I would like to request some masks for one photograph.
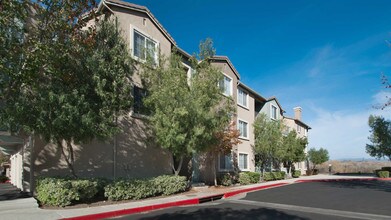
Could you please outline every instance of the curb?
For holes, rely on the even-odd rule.
[[[259,190],[264,189],[281,186],[288,184],[289,183],[277,183],[263,186],[259,186],[251,188],[238,190],[230,192],[223,194],[217,194],[209,196],[179,201],[160,204],[132,208],[112,211],[100,213],[86,215],[66,218],[62,218],[62,220],[90,220],[108,218],[118,217],[120,216],[145,212],[166,208],[181,206],[190,205],[194,205],[206,202],[218,200],[222,198],[227,198],[242,193]]]
[[[321,179],[303,180],[296,180],[295,183],[299,183],[314,182],[330,182],[347,181],[390,181],[391,179],[391,178],[343,178],[339,179]]]

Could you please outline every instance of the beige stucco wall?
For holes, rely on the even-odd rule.
[[[114,138],[105,142],[99,141],[93,141],[87,144],[74,145],[75,159],[75,164],[74,166],[76,174],[80,177],[104,177],[114,179],[114,168],[115,166],[116,177],[141,178],[149,177],[172,173],[170,166],[172,162],[172,157],[170,153],[156,146],[150,141],[151,139],[148,134],[148,130],[142,120],[131,117],[126,117],[119,122],[122,130],[117,136],[117,144],[116,163],[114,167]],[[70,173],[60,150],[56,145],[44,142],[40,137],[36,137],[34,147],[34,176],[46,176],[69,175]]]
[[[248,139],[240,138],[241,143],[238,145],[237,156],[239,159],[239,153],[244,153],[248,154],[248,159],[249,171],[255,171],[255,159],[253,150],[254,140],[254,134],[253,130],[255,103],[254,96],[248,91],[241,87],[239,87],[248,93],[248,108],[242,107],[241,105],[237,104],[237,115],[237,119],[240,120],[244,121],[248,123]],[[238,120],[236,124],[239,124]],[[237,94],[237,89],[235,91]],[[237,103],[237,99],[236,98],[236,103]]]

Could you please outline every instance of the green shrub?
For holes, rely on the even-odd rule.
[[[379,177],[379,172],[384,170],[378,169],[376,170],[374,170],[375,175],[378,177]]]
[[[378,177],[383,178],[389,178],[389,176],[390,172],[388,171],[379,171],[378,173]]]
[[[186,177],[178,176],[174,176],[164,175],[153,178],[141,180],[119,180],[107,185],[105,188],[105,192],[104,194],[108,199],[116,201],[121,200],[134,200],[146,198],[154,196],[163,195],[170,195],[176,193],[185,191],[187,187]]]
[[[94,197],[98,192],[98,185],[97,181],[84,179],[79,179],[81,180],[68,180],[71,182],[72,186],[77,192],[80,200],[83,201],[88,200]]]
[[[300,177],[301,173],[301,171],[300,170],[296,170],[292,173],[292,177],[295,178],[296,178]]]
[[[249,172],[243,172],[239,174],[239,183],[242,185],[247,185],[252,183],[251,180],[251,178],[249,174],[247,173]]]
[[[75,188],[72,185],[71,181],[58,178],[42,178],[37,180],[37,184],[36,188],[37,194],[37,198],[40,202],[40,203],[44,205],[61,206],[61,207],[69,205],[74,201],[79,200],[79,194]]]
[[[52,177],[45,177],[37,180],[37,185],[36,189],[37,193],[37,198],[41,204],[45,205],[58,206],[65,206],[73,204],[78,201],[87,201],[93,198],[98,194],[99,190],[99,184],[104,184],[95,179],[74,179],[67,177],[62,178]]]
[[[169,195],[185,191],[188,185],[186,178],[187,177],[182,176],[164,175],[153,178],[152,180],[154,187],[157,191],[157,194],[165,195]]]
[[[248,172],[248,176],[249,175],[251,179],[251,183],[257,183],[261,180],[260,179],[261,174],[257,172]]]
[[[0,183],[4,183],[10,179],[6,176],[0,175]]]
[[[274,176],[272,172],[264,172],[263,175],[263,180],[266,181],[270,181],[274,180]]]
[[[103,198],[105,190],[104,189],[107,185],[111,183],[112,181],[106,178],[92,178],[91,181],[95,181],[97,184],[97,195],[102,196]]]
[[[229,186],[233,185],[234,181],[233,180],[233,176],[229,173],[225,173],[219,178],[220,180],[220,184],[224,186]]]

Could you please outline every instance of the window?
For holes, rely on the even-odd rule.
[[[238,129],[240,133],[240,137],[244,138],[248,138],[248,123],[240,120],[238,122]]]
[[[248,94],[244,91],[242,89],[238,89],[238,104],[244,107],[248,107],[247,104]]]
[[[232,79],[224,75],[222,80],[219,84],[219,86],[224,95],[229,96],[233,95],[232,94]]]
[[[148,109],[144,106],[143,99],[147,96],[147,92],[145,89],[135,86],[133,88],[133,99],[134,97],[133,112],[135,113],[144,115],[148,115],[149,113]]]
[[[271,105],[271,118],[277,120],[277,107],[273,105]]]
[[[233,169],[232,154],[228,154],[226,155],[219,155],[219,169],[222,170],[231,170]]]
[[[248,170],[248,154],[240,153],[239,154],[239,166],[240,170]]]
[[[301,126],[299,125],[297,125],[297,133],[301,133]]]
[[[138,58],[142,60],[146,60],[148,58],[152,59],[156,64],[157,62],[157,43],[151,39],[145,36],[139,32],[135,30],[134,29],[133,46],[133,55]]]

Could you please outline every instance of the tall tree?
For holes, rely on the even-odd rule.
[[[282,139],[281,126],[280,121],[273,121],[269,120],[266,114],[261,113],[256,119],[253,125],[254,129],[255,142],[253,147],[256,157],[256,161],[258,165],[263,169],[272,164],[279,164],[281,161],[279,150],[282,145]]]
[[[207,151],[211,145],[218,144],[217,132],[224,130],[228,126],[231,119],[230,116],[234,111],[232,99],[222,95],[218,85],[222,77],[220,70],[212,66],[208,59],[213,53],[209,51],[203,51],[207,48],[211,48],[207,40],[208,46],[200,45],[200,57],[205,58],[200,62],[193,56],[191,66],[195,73],[189,81],[179,56],[174,51],[169,58],[161,58],[159,67],[155,65],[151,68],[145,67],[143,73],[143,81],[149,93],[145,100],[146,106],[151,110],[150,123],[155,135],[157,143],[163,148],[168,150],[172,153],[174,157],[179,158],[179,164],[176,168],[172,165],[173,172],[177,175],[181,169],[183,158],[193,154]]]
[[[306,147],[307,143],[307,139],[303,138],[297,137],[297,133],[294,131],[290,131],[287,135],[283,137],[282,145],[279,151],[280,157],[282,161],[284,166],[287,170],[287,173],[290,173],[291,168],[294,163],[304,161],[305,157],[305,153],[304,151]]]
[[[312,170],[314,171],[317,165],[321,164],[329,160],[329,154],[327,150],[328,149],[321,148],[317,150],[315,148],[311,148],[307,153],[308,158],[309,160],[313,165]]]
[[[367,138],[370,140],[371,144],[366,144],[366,151],[370,156],[375,157],[379,159],[385,157],[391,160],[391,121],[387,120],[380,116],[375,116],[371,115],[369,118],[368,123],[371,130],[370,129],[371,135]]]
[[[130,77],[132,73],[132,66],[125,41],[120,36],[117,22],[112,19],[106,19],[102,21],[95,21],[96,25],[86,28],[85,16],[93,18],[95,2],[91,0],[79,0],[75,1],[59,0],[43,0],[41,1],[30,1],[28,8],[34,11],[33,15],[34,21],[28,27],[25,22],[23,26],[28,28],[24,35],[20,45],[22,49],[21,60],[18,67],[11,71],[2,73],[2,79],[8,79],[9,84],[1,84],[3,107],[0,114],[3,123],[12,126],[18,125],[26,131],[41,136],[46,140],[58,145],[73,176],[77,176],[73,166],[75,162],[73,144],[85,143],[95,138],[106,139],[112,136],[118,129],[114,120],[121,111],[129,108],[131,99],[130,92]],[[3,15],[10,15],[12,11],[6,11]]]

